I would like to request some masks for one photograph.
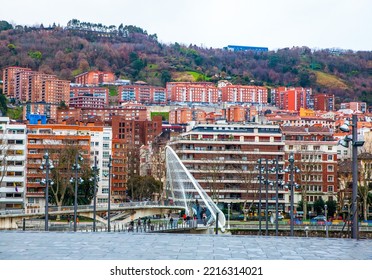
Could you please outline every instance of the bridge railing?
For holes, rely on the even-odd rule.
[[[110,209],[113,210],[123,208],[127,208],[131,209],[140,208],[163,207],[161,206],[172,207],[170,206],[178,207],[182,207],[185,205],[178,201],[174,202],[152,201],[132,201],[134,202],[116,203],[110,203]],[[28,214],[42,214],[46,212],[44,208],[33,209],[35,208],[25,208],[27,209],[7,210],[1,210],[0,215],[7,215]],[[74,210],[74,206],[49,206],[47,211],[51,214],[53,213],[64,212],[70,212]],[[108,209],[108,203],[99,203],[96,207],[97,211],[101,211],[107,209]],[[93,210],[93,205],[78,205],[76,210]]]

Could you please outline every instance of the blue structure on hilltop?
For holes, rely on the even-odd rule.
[[[27,114],[27,116],[26,117],[29,122],[29,124],[47,124],[47,119],[46,115],[38,114]]]
[[[268,48],[266,47],[262,47],[246,46],[228,45],[225,49],[232,51],[246,51],[263,52],[268,52]]]

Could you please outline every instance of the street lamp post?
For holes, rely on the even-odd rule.
[[[290,236],[294,236],[294,190],[296,186],[297,188],[297,184],[294,183],[294,172],[298,173],[301,170],[294,166],[294,161],[295,161],[293,153],[291,152],[288,159],[289,163],[290,163],[289,168],[287,168],[283,171],[288,172],[289,172],[290,176],[290,181],[289,185],[290,191]]]
[[[97,231],[96,230],[96,212],[97,188],[96,183],[97,185],[97,170],[98,172],[97,163],[97,156],[95,156],[94,161],[94,165],[93,169],[94,175],[93,181],[94,179],[94,190],[93,213],[93,232]]]
[[[259,166],[258,165],[259,171],[259,205],[258,209],[259,223],[259,235],[263,234],[262,233],[261,217],[262,203],[262,193],[261,188],[262,190],[262,160],[260,159],[258,160]]]
[[[358,121],[357,115],[352,115],[352,125],[347,121],[339,127],[342,132],[349,132],[350,130],[349,126],[353,127],[352,128],[352,137],[347,136],[343,139],[339,141],[338,145],[339,144],[347,148],[349,147],[349,142],[352,142],[352,202],[351,200],[352,206],[351,210],[352,216],[352,222],[351,224],[352,228],[351,237],[354,239],[358,239],[358,207],[357,203],[358,187],[358,157],[357,159],[358,147],[364,146],[364,141],[358,141],[357,125]]]
[[[265,169],[266,173],[265,187],[266,195],[266,199],[265,216],[266,220],[265,229],[265,235],[268,236],[268,194],[269,176],[268,163],[268,159],[266,159],[266,166],[265,164],[266,170]]]
[[[231,205],[232,204],[228,203],[228,222],[227,229],[230,229],[230,209]]]
[[[279,167],[278,163],[279,159],[279,156],[277,156],[275,162],[276,182],[275,180],[276,188],[276,193],[275,210],[276,211],[275,218],[276,216],[275,222],[276,236],[278,236],[278,221],[279,211],[278,206],[279,208],[278,201],[278,193],[279,175]]]
[[[75,171],[75,178],[70,180],[70,181],[75,183],[74,192],[74,232],[78,231],[77,230],[77,207],[78,203],[77,201],[78,183],[78,172],[81,168],[80,164],[79,163],[79,158],[81,161],[81,158],[77,152],[75,158],[75,163],[73,164],[72,169],[73,170]],[[79,181],[82,182],[82,179]]]
[[[289,158],[290,168],[290,235],[293,236],[294,234],[294,185],[294,177],[293,170],[294,158],[292,152]]]
[[[108,168],[109,168],[108,181],[108,232],[110,232],[111,231],[110,218],[111,194],[111,181],[112,173],[111,175],[112,163],[112,159],[110,155],[109,159]]]
[[[46,152],[43,157],[44,161],[40,167],[41,170],[44,170],[45,168],[46,176],[45,180],[42,180],[41,183],[44,184],[45,184],[45,231],[48,231],[49,229],[49,220],[48,222],[49,214],[49,184],[50,184],[54,183],[50,181],[49,176],[50,169],[52,169],[54,168],[53,164],[50,163],[50,160],[48,152]]]
[[[327,207],[328,208],[327,204],[324,205],[325,211],[325,224],[326,234],[326,238],[328,238],[328,228],[327,213],[328,215],[327,211]]]

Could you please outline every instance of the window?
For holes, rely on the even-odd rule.
[[[348,155],[348,150],[344,150],[343,153],[345,156]]]
[[[327,191],[329,192],[333,192],[334,186],[333,185],[329,185],[328,187],[327,185]]]
[[[333,146],[332,148],[332,146],[328,146],[328,151],[332,151]]]
[[[314,146],[314,150],[317,151],[321,150],[320,149],[320,146]]]
[[[327,180],[329,182],[333,182],[334,180],[334,176],[330,175],[328,175]]]
[[[289,145],[289,150],[293,150],[293,145]]]
[[[327,165],[327,171],[329,172],[333,172],[334,170],[334,169],[333,165]]]
[[[332,161],[333,159],[333,155],[329,155],[327,156],[328,160],[328,161]]]

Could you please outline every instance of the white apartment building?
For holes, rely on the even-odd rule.
[[[25,169],[26,155],[26,147],[27,143],[26,138],[26,125],[20,124],[11,124],[9,117],[0,117],[0,162],[0,169],[1,173],[0,180],[0,211],[5,210],[19,210],[24,208],[25,202],[25,195],[26,173]]]
[[[97,203],[108,203],[109,185],[109,181],[108,176],[104,176],[109,173],[108,163],[109,165],[109,158],[111,154],[112,140],[112,127],[104,127],[102,131],[91,131],[90,135],[91,137],[91,147],[90,154],[91,166],[94,167],[94,162],[95,156],[97,159],[97,167],[99,171],[97,175],[98,175],[99,180],[97,184]]]

